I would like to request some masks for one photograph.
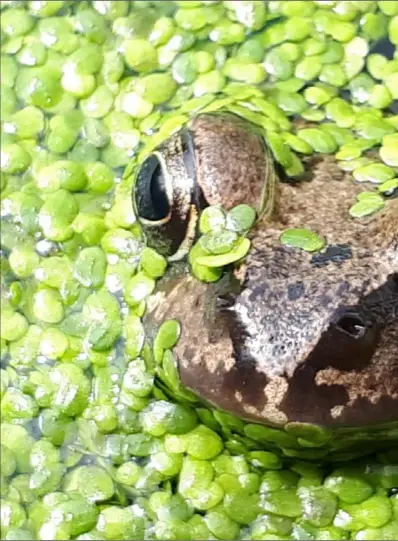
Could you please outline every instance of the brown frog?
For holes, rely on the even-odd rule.
[[[246,259],[226,274],[219,284],[203,284],[188,273],[186,265],[175,262],[159,283],[146,317],[148,327],[154,328],[167,318],[179,319],[183,328],[175,351],[182,383],[205,400],[246,420],[273,426],[282,426],[289,422],[315,423],[328,427],[358,427],[398,421],[398,199],[392,199],[382,211],[366,219],[352,219],[348,210],[359,193],[367,188],[340,171],[332,157],[310,157],[305,163],[313,178],[297,182],[276,180],[274,164],[261,133],[243,120],[232,115],[200,115],[148,158],[140,169],[135,186],[135,206],[150,243],[176,261],[185,256],[195,237],[198,213],[207,205],[220,205],[227,210],[242,202],[257,208],[259,220],[250,235],[252,246]],[[285,228],[305,227],[326,237],[327,245],[323,251],[313,254],[283,245],[279,238]]]

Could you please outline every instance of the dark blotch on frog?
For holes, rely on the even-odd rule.
[[[359,193],[367,188],[339,170],[332,157],[313,157],[306,159],[306,169],[313,174],[310,182],[277,182],[274,202],[268,184],[274,166],[260,136],[242,121],[230,116],[207,115],[194,120],[187,132],[191,141],[194,174],[190,181],[194,188],[185,198],[191,205],[220,204],[228,209],[243,202],[264,210],[264,197],[272,202],[273,214],[265,214],[251,233],[252,248],[244,262],[215,285],[201,283],[189,274],[182,263],[174,263],[168,273],[159,283],[146,317],[147,325],[154,330],[166,318],[176,318],[182,323],[182,333],[175,350],[183,383],[204,399],[245,419],[275,426],[297,421],[338,427],[380,424],[398,420],[398,200],[391,200],[382,211],[368,218],[353,219],[348,212]],[[306,227],[326,237],[328,248],[316,255],[280,244],[280,236],[285,228]],[[163,167],[168,165],[167,145],[158,151],[166,156]],[[178,188],[184,185],[181,168]],[[168,202],[171,208],[176,204],[172,196]],[[179,133],[173,141],[174,149],[179,139]],[[165,172],[173,180],[173,170]]]

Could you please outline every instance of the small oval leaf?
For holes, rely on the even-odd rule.
[[[379,197],[375,196],[376,197],[366,198],[356,203],[350,208],[349,212],[352,217],[357,218],[368,216],[376,212],[384,207],[385,203],[382,197],[380,195]]]
[[[286,245],[291,247],[298,248],[302,249],[309,252],[319,251],[323,248],[325,244],[325,240],[321,236],[314,232],[310,230],[303,228],[296,228],[292,229],[289,229],[283,232],[280,238],[281,242]]]
[[[225,254],[220,255],[208,256],[202,256],[197,258],[196,261],[198,264],[209,267],[222,267],[228,265],[241,259],[246,255],[249,250],[250,246],[250,241],[245,236],[231,251]]]

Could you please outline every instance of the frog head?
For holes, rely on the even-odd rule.
[[[201,283],[189,274],[170,272],[159,283],[146,314],[147,329],[154,329],[168,317],[181,321],[182,332],[175,350],[182,382],[203,399],[244,419],[280,427],[290,422],[314,423],[329,427],[354,427],[398,421],[398,200],[389,201],[384,211],[363,219],[353,219],[348,210],[364,187],[342,172],[331,157],[308,158],[306,165],[313,177],[309,182],[293,183],[268,181],[276,176],[273,164],[261,137],[242,123],[216,116],[198,118],[195,129],[187,135],[181,134],[167,142],[153,163],[158,172],[145,180],[145,163],[138,176],[136,187],[136,206],[146,232],[153,230],[170,242],[171,261],[183,257],[194,240],[198,213],[206,204],[219,204],[227,209],[245,202],[256,208],[261,218],[251,233],[252,248],[244,262],[226,272],[222,283],[213,285]],[[307,228],[326,238],[326,248],[315,254],[282,244],[280,235],[288,228]],[[148,214],[141,192],[154,181],[163,187],[163,214]],[[181,166],[170,168],[178,159]],[[153,189],[152,206],[157,193]]]

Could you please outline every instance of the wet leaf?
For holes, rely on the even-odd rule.
[[[354,204],[350,209],[350,215],[356,218],[364,217],[372,214],[384,207],[385,203],[382,197],[375,195],[375,197],[366,198]]]
[[[325,244],[325,240],[316,233],[304,228],[296,228],[294,229],[289,229],[283,232],[280,238],[281,242],[286,245],[292,247],[299,248],[309,252],[317,251],[323,248]]]
[[[208,267],[222,267],[228,265],[241,259],[246,255],[249,250],[250,246],[250,242],[248,238],[243,238],[231,251],[225,254],[212,256],[201,256],[196,259],[196,263]]]

